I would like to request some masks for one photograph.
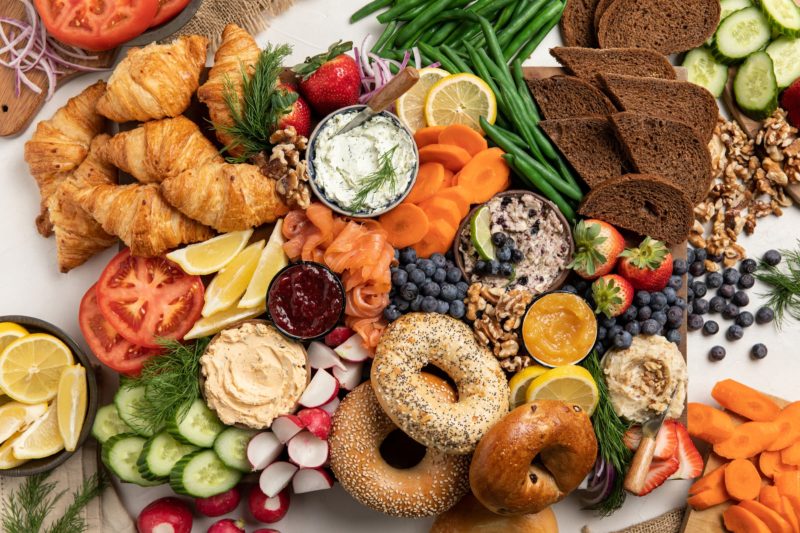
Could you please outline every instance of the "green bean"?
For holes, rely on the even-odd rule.
[[[478,14],[489,17],[499,12],[506,7],[517,2],[524,4],[526,1],[514,0],[492,0],[492,1],[481,4],[481,2],[476,2],[469,8],[473,11]]]
[[[451,0],[435,0],[428,3],[421,13],[412,20],[400,30],[397,38],[398,42],[404,42],[417,33],[421,28],[425,28],[430,21],[434,20],[436,16],[448,6]]]
[[[432,46],[438,46],[444,42],[453,32],[457,30],[460,25],[458,21],[449,21],[444,24],[435,31],[430,37],[421,39]]]
[[[506,25],[511,18],[515,10],[515,6],[513,4],[509,4],[501,11],[499,17],[494,21],[493,27],[495,30],[497,32]]]
[[[490,53],[492,58],[497,65],[503,65],[502,71],[502,76],[510,82],[512,78],[505,67],[506,62],[499,44],[496,33],[487,19],[483,17],[479,17],[479,21]]]
[[[534,169],[529,166],[525,160],[512,155],[506,154],[503,156],[510,165],[519,174],[539,189],[547,198],[553,202],[562,213],[568,221],[573,222],[575,219],[575,213],[573,209],[569,204],[548,182],[543,180],[536,174]]]
[[[409,0],[396,4],[395,6],[381,14],[377,18],[378,22],[385,24],[393,20],[396,20],[416,7],[424,4],[427,0]]]
[[[367,4],[351,15],[350,23],[354,23],[362,19],[379,10],[392,4],[394,0],[374,0]]]
[[[371,50],[372,53],[379,54],[382,49],[387,45],[397,31],[398,22],[393,20],[386,25],[383,32]]]
[[[510,60],[520,48],[546,24],[555,14],[560,13],[562,8],[559,2],[555,2],[547,5],[532,19],[521,29],[515,34],[511,40],[503,43],[504,56]]]
[[[460,71],[458,67],[450,61],[450,59],[438,50],[423,42],[418,42],[417,45],[420,51],[426,56],[441,64],[442,68],[452,74]]]
[[[442,45],[440,48],[442,52],[451,62],[454,65],[459,69],[459,72],[473,73],[473,72],[464,60],[455,50],[450,47],[446,45]]]
[[[499,37],[498,40],[501,48],[505,48],[513,39],[516,34],[528,24],[531,20],[535,19],[538,14],[549,0],[532,0],[517,18],[513,20]]]
[[[557,11],[550,20],[548,20],[542,28],[532,37],[527,42],[523,47],[515,56],[518,57],[523,61],[527,60],[530,56],[549,33],[558,23],[561,17],[561,14],[564,8],[564,3],[555,3],[559,6]]]

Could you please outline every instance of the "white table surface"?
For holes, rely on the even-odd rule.
[[[23,145],[33,132],[32,126],[18,137],[0,140],[0,306],[0,315],[21,314],[38,317],[60,326],[85,347],[77,322],[78,305],[82,296],[114,254],[113,249],[101,254],[67,275],[58,273],[54,240],[45,240],[36,233],[34,221],[39,205],[39,194],[23,160]],[[753,326],[739,343],[727,343],[722,332],[713,338],[705,338],[699,333],[689,334],[690,401],[710,401],[710,389],[718,379],[734,378],[772,394],[790,399],[800,399],[796,383],[800,370],[800,358],[796,347],[800,344],[800,326],[790,322],[780,334],[771,326]],[[258,42],[290,43],[294,47],[293,62],[324,50],[337,39],[353,40],[359,45],[367,33],[380,34],[374,16],[351,27],[347,18],[367,0],[297,0],[295,6],[273,21],[269,29],[258,36]],[[286,518],[272,526],[284,533],[302,533],[325,530],[334,533],[412,533],[428,531],[431,519],[412,520],[388,518],[356,503],[337,484],[333,490],[291,497],[292,503]],[[611,517],[602,518],[581,509],[577,498],[569,498],[555,507],[561,532],[578,533],[584,525],[593,533],[609,532],[653,517],[684,504],[688,482],[672,481],[643,498],[629,497],[624,508]],[[794,247],[800,235],[800,211],[792,206],[782,218],[770,218],[760,221],[755,235],[741,241],[752,257],[757,257],[770,248]],[[134,517],[149,501],[173,493],[167,487],[143,488],[123,484],[122,493],[127,507]],[[89,75],[71,82],[60,89],[39,115],[40,119],[49,117],[72,96],[102,75]],[[554,29],[527,63],[531,65],[555,65],[547,49],[560,43],[559,33]],[[755,342],[764,342],[771,352],[764,361],[751,361],[748,350]],[[725,345],[729,353],[723,362],[710,363],[706,353],[715,344]],[[759,304],[760,286],[755,286],[748,309],[755,312]],[[194,532],[203,532],[215,519],[195,520]],[[244,502],[230,518],[246,517],[246,506]],[[256,523],[248,523],[247,532],[257,529]]]

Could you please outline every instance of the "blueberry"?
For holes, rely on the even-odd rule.
[[[597,341],[594,346],[593,350],[596,352],[598,356],[602,356],[605,352],[606,351],[605,347],[601,341]]]
[[[720,263],[723,261],[724,257],[722,254],[709,254],[707,259],[715,263]]]
[[[702,316],[709,312],[710,305],[709,301],[701,298],[696,300],[693,303],[693,309],[694,313]]]
[[[738,288],[743,289],[749,289],[753,287],[755,283],[755,279],[753,275],[748,273],[744,273],[740,278],[737,284]]]
[[[634,336],[638,335],[641,331],[641,327],[639,323],[635,321],[630,321],[632,322],[629,322],[625,325],[624,330]]]
[[[635,293],[634,304],[639,307],[648,306],[651,300],[651,294],[644,290],[640,290]]]
[[[724,281],[721,273],[717,272],[713,272],[706,275],[705,281],[708,288],[718,288],[722,285]]]
[[[768,351],[766,346],[762,343],[756,343],[751,349],[750,354],[752,358],[757,360],[764,359],[767,355]]]
[[[455,286],[449,283],[445,283],[441,285],[441,293],[440,295],[443,300],[450,302],[456,300],[458,296],[458,292]]]
[[[519,249],[515,248],[514,248],[511,253],[511,260],[513,263],[517,263],[521,262],[524,258],[524,254]]]
[[[728,284],[724,284],[718,289],[717,294],[727,300],[731,299],[735,293],[735,286]]]
[[[677,291],[681,288],[683,284],[683,280],[682,276],[678,275],[672,275],[669,279],[667,287],[669,287]]]
[[[716,321],[710,320],[703,325],[703,333],[706,335],[715,335],[719,330],[719,325]]]
[[[694,250],[694,261],[697,262],[701,262],[706,260],[708,256],[707,251],[702,248],[698,248]]]
[[[668,341],[674,343],[680,343],[681,339],[681,335],[679,330],[677,329],[669,329],[666,334],[665,336]]]
[[[763,261],[767,264],[771,266],[777,266],[781,262],[782,258],[781,254],[776,250],[770,250],[765,253],[763,257]]]
[[[744,328],[750,327],[754,322],[754,318],[753,314],[747,311],[743,311],[736,318],[736,324]]]
[[[693,290],[690,286],[687,290],[687,299],[690,303],[694,301],[695,295]]]
[[[607,329],[611,328],[617,324],[617,319],[614,317],[606,317],[604,316],[601,321],[601,325]]]
[[[756,323],[761,324],[766,324],[770,322],[774,319],[774,312],[771,308],[767,307],[761,307],[757,312],[755,317]]]
[[[493,245],[497,247],[502,247],[507,241],[507,236],[501,232],[497,232],[492,234],[491,239]]]
[[[657,321],[662,327],[666,324],[668,319],[667,316],[666,312],[662,311],[658,311],[653,313],[651,318]]]
[[[419,269],[415,269],[410,272],[409,277],[410,281],[418,286],[422,286],[426,281],[427,279],[424,272]]]
[[[462,280],[462,273],[459,268],[454,266],[447,267],[446,281],[453,284],[457,283]]]
[[[686,309],[687,305],[687,302],[682,297],[678,297],[675,302],[675,305],[682,308],[682,309]]]
[[[692,303],[687,306],[686,311],[689,314],[694,314],[694,304]]]
[[[619,318],[622,321],[626,323],[630,323],[636,320],[638,313],[638,308],[634,305],[630,305],[623,313]]]
[[[677,298],[677,294],[675,289],[671,287],[667,286],[661,291],[665,296],[668,305],[672,305],[676,302]]]
[[[743,291],[737,291],[734,295],[732,299],[732,303],[740,307],[746,307],[749,303],[749,297],[747,293]]]
[[[676,327],[682,322],[683,318],[683,310],[678,307],[674,306],[669,308],[666,314],[667,318],[667,322],[671,327]]]
[[[663,293],[657,292],[652,295],[651,303],[650,305],[653,311],[659,311],[663,309],[667,306],[667,298]]]
[[[690,314],[687,320],[687,329],[690,331],[697,331],[703,327],[704,323],[702,316],[695,314]]]
[[[612,342],[615,348],[620,349],[626,349],[630,347],[632,343],[633,338],[631,334],[626,331],[622,331],[621,333],[612,338]]]
[[[424,272],[427,277],[431,277],[435,273],[436,267],[433,262],[429,259],[419,259],[417,263],[418,268]]]
[[[562,287],[561,290],[565,292],[577,295],[577,289],[572,285],[567,284]]]
[[[435,271],[432,277],[433,281],[437,283],[443,283],[446,279],[446,270],[440,267],[435,270]]]
[[[723,311],[726,305],[726,301],[723,297],[719,296],[713,296],[709,302],[709,311],[713,313],[718,313]]]
[[[689,266],[689,272],[694,276],[700,276],[704,274],[706,270],[704,262],[700,261],[696,261]]]
[[[496,257],[498,261],[502,262],[506,262],[510,260],[512,255],[511,248],[507,246],[503,246],[496,250]]]
[[[601,326],[598,326],[597,331],[597,339],[602,340],[606,339],[607,337],[607,329]]]
[[[694,262],[696,258],[696,251],[694,248],[690,247],[687,250],[687,263],[690,264]]]
[[[744,274],[750,274],[754,273],[757,269],[758,263],[753,259],[749,258],[742,261],[739,267],[740,271]]]
[[[657,321],[652,319],[649,319],[644,321],[641,325],[641,330],[643,334],[648,335],[656,335],[661,328],[661,325]]]
[[[410,302],[402,298],[396,297],[392,301],[393,305],[402,312],[407,312],[410,307]]]
[[[391,322],[398,319],[402,314],[398,308],[394,305],[390,305],[384,309],[383,314],[387,321]]]
[[[420,307],[421,311],[426,312],[436,312],[438,306],[438,302],[436,298],[432,296],[425,296],[422,300]]]
[[[723,318],[730,320],[734,319],[738,316],[740,312],[739,308],[736,305],[728,303],[725,307],[722,312]]]
[[[507,262],[500,263],[499,275],[506,278],[510,278],[514,271],[514,267],[511,263]]]
[[[400,296],[404,299],[408,301],[414,300],[417,295],[419,291],[418,286],[412,282],[408,282],[400,288]]]
[[[408,274],[405,270],[399,269],[393,269],[392,275],[391,277],[391,281],[394,286],[401,286],[405,284],[408,280]]]
[[[447,261],[443,254],[435,253],[430,256],[430,259],[437,268],[443,268],[447,265]]]
[[[607,338],[613,339],[613,338],[625,330],[619,325],[614,325],[614,326],[608,329],[607,332]]]
[[[684,274],[688,271],[688,264],[686,260],[680,259],[675,259],[673,262],[673,274],[678,276],[682,276]]]
[[[433,281],[428,281],[422,286],[421,291],[424,296],[438,297],[441,291],[440,285]]]
[[[466,292],[467,294],[469,288],[469,284],[467,282],[463,281],[458,281],[460,282],[456,283],[456,287],[459,293],[462,293],[466,295]]]
[[[410,247],[408,247],[401,250],[399,256],[400,263],[405,265],[408,264],[412,264],[416,262],[417,256],[415,249]]]
[[[487,270],[486,272],[491,275],[495,276],[498,275],[499,271],[500,263],[496,260],[491,260],[488,264]]]
[[[724,359],[726,355],[726,350],[721,346],[715,346],[710,349],[709,355],[709,359],[713,361],[720,361]]]
[[[455,261],[454,254],[452,248],[451,248],[445,253],[445,257],[447,261],[451,263]]]
[[[420,310],[422,301],[423,299],[422,295],[417,295],[417,297],[412,301],[410,303],[409,307],[410,311],[416,312]]]
[[[733,268],[727,268],[722,272],[724,283],[731,285],[734,285],[738,282],[741,275],[739,271]]]
[[[652,315],[652,309],[648,306],[644,306],[639,308],[637,315],[638,320],[643,321],[650,319]]]
[[[414,263],[410,263],[405,265],[404,265],[403,269],[408,273],[410,274],[413,270],[418,270],[417,265]]]
[[[695,279],[695,277],[690,273],[688,274],[687,275],[687,282],[688,286],[691,286]]]
[[[448,302],[441,300],[437,300],[437,307],[436,312],[440,314],[447,314],[449,311],[449,302]]]
[[[458,319],[462,318],[465,314],[465,306],[463,302],[459,300],[455,300],[449,304],[449,315],[454,318]]]
[[[692,289],[696,298],[701,298],[705,296],[707,292],[707,287],[705,283],[701,281],[695,281],[692,286]]]
[[[574,285],[579,294],[584,293],[591,288],[591,285],[585,280],[580,279],[574,283]]]
[[[744,336],[744,331],[742,327],[736,324],[730,326],[726,332],[726,338],[730,341],[735,341],[740,339]]]

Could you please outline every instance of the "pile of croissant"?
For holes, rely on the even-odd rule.
[[[275,181],[262,175],[256,165],[228,163],[196,124],[182,115],[188,109],[194,92],[207,107],[221,146],[232,144],[223,127],[233,123],[223,93],[229,85],[241,96],[242,73],[251,72],[261,52],[255,41],[246,31],[234,25],[227,26],[206,83],[200,86],[200,77],[205,68],[208,40],[199,36],[183,36],[168,44],[153,44],[138,49],[132,48],[106,82],[98,81],[73,98],[51,118],[39,123],[32,138],[25,144],[25,159],[40,190],[41,206],[36,222],[39,233],[46,237],[55,234],[60,271],[67,272],[121,239],[136,256],[156,256],[180,245],[206,240],[220,232],[243,230],[276,220],[288,211],[275,190]],[[109,120],[120,123],[141,123],[112,137],[106,134]],[[133,184],[118,184],[120,170],[138,180]]]

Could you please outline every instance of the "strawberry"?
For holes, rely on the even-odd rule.
[[[645,496],[664,483],[672,475],[678,470],[680,461],[677,456],[673,456],[665,460],[654,460],[651,465],[645,479],[645,483],[642,491],[637,494],[637,496]]]
[[[618,316],[625,312],[630,306],[633,300],[634,294],[634,289],[630,282],[621,276],[614,274],[606,274],[592,283],[592,296],[595,303],[596,313],[602,313],[610,318]]]
[[[665,460],[670,458],[675,454],[678,447],[678,439],[675,427],[677,422],[670,420],[666,420],[663,424],[656,438],[656,448],[654,454],[654,458],[658,460]],[[642,435],[640,426],[632,426],[624,433],[623,440],[626,446],[632,451],[637,451]]]
[[[687,429],[684,425],[678,422],[673,422],[677,440],[677,448],[675,454],[679,460],[679,468],[671,475],[669,479],[694,479],[698,477],[702,474],[704,467],[703,459],[699,452],[692,441]]]
[[[575,228],[574,235],[576,251],[573,261],[569,266],[580,276],[585,279],[595,279],[611,272],[614,267],[618,257],[625,247],[624,238],[613,226],[603,221],[592,219],[579,221]]]
[[[305,63],[295,66],[292,70],[300,79],[299,91],[319,115],[326,115],[340,108],[357,104],[361,91],[361,78],[358,66],[353,58],[344,53],[352,49],[352,42],[343,43],[339,41],[332,45],[326,53],[307,58]]]
[[[624,250],[620,255],[620,260],[617,266],[617,272],[628,280],[636,290],[660,291],[666,287],[673,270],[673,258],[665,243],[646,237],[638,247]]]
[[[800,79],[798,79],[788,88],[783,93],[781,100],[781,107],[787,111],[788,122],[795,127],[800,127]]]
[[[282,116],[278,123],[278,128],[283,129],[289,126],[293,126],[298,134],[307,138],[311,133],[311,110],[308,104],[299,94],[290,111]],[[288,92],[296,92],[291,86],[279,81],[278,86]]]

